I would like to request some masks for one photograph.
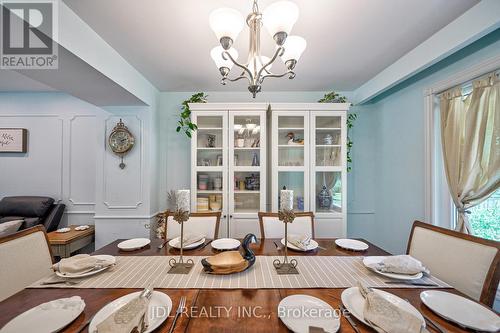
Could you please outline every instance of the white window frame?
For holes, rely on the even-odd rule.
[[[448,189],[445,181],[443,189],[443,183],[440,179],[442,170],[438,170],[437,159],[441,153],[441,149],[438,138],[436,137],[439,132],[436,128],[439,124],[437,114],[439,110],[436,106],[436,96],[446,90],[477,78],[490,72],[496,70],[500,67],[500,55],[488,59],[455,74],[424,89],[424,167],[425,183],[424,192],[425,214],[425,221],[432,224],[454,229],[455,221],[454,206],[450,195],[441,196],[436,193],[447,193]],[[439,210],[439,207],[450,207],[450,209]]]

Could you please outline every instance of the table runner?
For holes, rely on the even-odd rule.
[[[116,266],[93,276],[86,278],[77,284],[71,285],[60,284],[56,285],[41,285],[40,283],[48,278],[40,279],[29,288],[143,288],[150,286],[157,288],[177,288],[212,289],[256,289],[279,288],[346,288],[354,286],[360,281],[370,287],[383,288],[423,288],[419,286],[414,286],[406,284],[385,284],[389,279],[366,268],[362,263],[363,257],[331,256],[290,256],[289,259],[296,259],[298,263],[297,268],[300,274],[296,275],[278,275],[272,264],[273,260],[283,258],[276,256],[257,256],[255,264],[246,271],[229,275],[215,275],[204,273],[201,263],[203,257],[197,256],[184,256],[185,260],[192,259],[195,265],[189,274],[185,275],[175,274],[167,274],[170,267],[167,263],[172,256],[118,256]],[[425,277],[421,281],[427,283],[435,283],[441,288],[451,287],[433,276]]]

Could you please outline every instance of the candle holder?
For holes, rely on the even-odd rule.
[[[295,214],[292,210],[288,210],[282,209],[284,210],[279,211],[278,216],[279,220],[283,222],[285,226],[285,234],[284,241],[285,239],[284,255],[284,259],[282,263],[278,258],[273,261],[273,265],[279,275],[294,274],[300,274],[296,268],[298,264],[297,260],[294,259],[288,260],[287,250],[288,240],[287,227],[288,223],[292,223],[295,218]]]
[[[188,274],[194,265],[194,261],[192,259],[188,259],[185,263],[183,257],[183,227],[184,223],[189,219],[189,211],[185,211],[180,209],[178,209],[174,212],[173,219],[180,224],[181,228],[180,239],[180,256],[178,261],[174,258],[169,259],[169,264],[171,267],[167,274]]]

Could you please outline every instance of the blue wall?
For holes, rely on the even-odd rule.
[[[354,107],[353,111],[358,112],[358,118],[352,135],[355,145],[353,153],[354,163],[349,185],[350,194],[355,194],[349,208],[348,235],[352,237],[363,237],[393,253],[401,253],[405,251],[411,226],[414,220],[424,220],[424,89],[452,75],[484,60],[500,54],[500,29],[499,29],[417,75],[411,78],[378,97],[369,104]]]

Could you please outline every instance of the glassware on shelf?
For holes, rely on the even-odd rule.
[[[209,177],[210,176],[201,174],[199,175],[198,176],[198,189],[201,190],[208,190],[208,187]]]
[[[216,135],[214,134],[206,134],[206,147],[211,148],[215,148],[216,146]]]
[[[216,177],[214,180],[214,189],[218,191],[222,190],[222,177]]]
[[[253,153],[252,162],[252,166],[258,166],[260,165],[259,158],[257,152],[255,152]]]

